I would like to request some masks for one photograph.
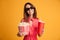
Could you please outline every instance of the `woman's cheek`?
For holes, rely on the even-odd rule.
[[[34,13],[34,9],[32,9],[32,15]]]
[[[34,11],[32,9],[29,13],[32,15],[33,15]]]
[[[29,14],[29,11],[26,12]]]
[[[34,9],[31,10],[26,12],[29,14],[33,14],[34,13]]]

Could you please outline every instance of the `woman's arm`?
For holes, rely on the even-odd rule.
[[[23,36],[20,34],[19,28],[18,26],[18,31],[17,36],[19,37]],[[24,20],[23,18],[20,22],[20,23],[23,22],[24,22]]]

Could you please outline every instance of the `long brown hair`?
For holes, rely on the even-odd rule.
[[[26,20],[29,16],[29,15],[26,11],[26,5],[28,4],[32,7],[34,7],[34,9],[33,18],[37,18],[37,14],[36,9],[32,4],[28,2],[24,5],[24,17]]]

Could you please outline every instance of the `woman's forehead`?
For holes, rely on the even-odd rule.
[[[26,8],[30,8],[32,6],[28,4],[27,3]]]

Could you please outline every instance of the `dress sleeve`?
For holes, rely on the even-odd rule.
[[[45,23],[43,21],[39,20],[38,23],[38,36],[41,36],[43,34],[44,30],[44,25]]]

